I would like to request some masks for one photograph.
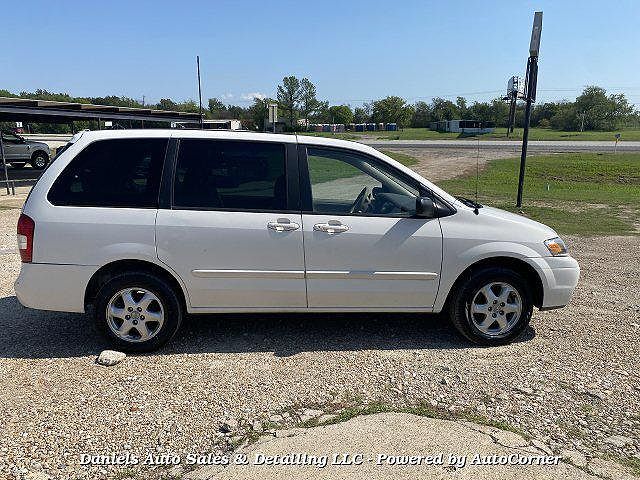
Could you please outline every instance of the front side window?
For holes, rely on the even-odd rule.
[[[174,182],[173,204],[175,208],[259,210],[277,211],[286,209],[287,201],[284,145],[269,142],[226,141],[216,140],[184,139],[180,143]]]
[[[53,185],[48,195],[49,201],[55,205],[69,206],[157,208],[160,181],[166,148],[168,140],[160,138],[139,138],[135,139],[118,139],[102,140],[91,143],[75,157],[63,171]]]
[[[2,138],[4,142],[13,143],[21,143],[23,142],[21,138],[11,133],[6,132],[2,132]]]
[[[366,156],[355,152],[317,148],[307,148],[307,156],[313,209],[315,213],[332,214],[353,214],[377,216],[411,216],[415,214],[416,198],[419,194],[418,186],[407,181],[389,167]]]

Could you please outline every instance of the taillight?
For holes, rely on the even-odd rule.
[[[33,244],[35,225],[34,220],[25,214],[21,214],[18,221],[17,230],[17,236],[18,246],[22,262],[24,263],[28,263],[32,262],[33,252]]]

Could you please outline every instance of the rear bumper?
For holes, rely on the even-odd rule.
[[[84,313],[84,299],[86,287],[91,277],[98,267],[92,266],[61,265],[30,263],[22,263],[20,274],[14,285],[17,298],[23,306],[36,309],[58,311]]]
[[[545,257],[533,259],[537,265],[543,285],[543,303],[540,310],[548,310],[565,306],[568,304],[577,285],[580,273],[580,269],[576,260],[569,256],[564,257]]]

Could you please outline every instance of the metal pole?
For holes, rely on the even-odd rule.
[[[507,137],[509,137],[509,133],[513,133],[515,120],[516,104],[517,97],[516,95],[512,93],[511,98],[510,104],[509,119],[509,124],[507,130]]]
[[[531,107],[535,98],[535,94],[537,74],[537,56],[530,56],[528,61],[527,70],[527,94],[525,112],[522,149],[519,176],[516,208],[521,208],[522,204],[522,197],[525,172],[529,129],[530,123]]]
[[[199,108],[200,124],[200,128],[203,129],[202,105],[201,87],[200,72],[199,56],[197,56],[197,73],[198,81],[199,103]]]
[[[542,27],[542,22],[543,12],[535,12],[529,50],[530,53],[527,64],[526,85],[526,103],[524,123],[522,151],[521,156],[518,187],[516,207],[521,209],[522,203],[522,195],[526,163],[526,159],[530,121],[532,103],[536,100],[537,77],[538,71],[538,59]]]
[[[2,132],[0,130],[0,154],[1,156],[4,169],[5,178],[6,184],[7,195],[9,195],[10,194],[9,183],[8,173],[4,150],[4,145],[2,136]]]

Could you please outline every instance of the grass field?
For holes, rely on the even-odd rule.
[[[561,154],[528,158],[524,189],[523,214],[533,219],[549,225],[561,233],[587,235],[640,234],[640,154],[630,153],[626,154]],[[479,177],[479,202],[514,212],[519,164],[519,159],[492,160]],[[440,186],[451,194],[475,198],[476,175],[439,182]]]
[[[357,140],[365,137],[371,139],[402,140],[437,140],[460,139],[476,139],[478,136],[471,136],[454,133],[442,133],[423,128],[407,128],[401,131],[393,132],[349,132],[337,134],[311,132],[305,134],[316,136],[321,136],[351,140]],[[609,141],[614,142],[616,133],[621,133],[621,141],[640,141],[640,129],[629,129],[607,132],[594,131],[582,132],[569,132],[538,128],[531,128],[529,135],[529,140],[568,141]],[[507,140],[506,128],[496,128],[494,133],[482,135],[479,137],[484,140]],[[522,129],[515,129],[514,133],[508,139],[517,140],[522,140]]]

